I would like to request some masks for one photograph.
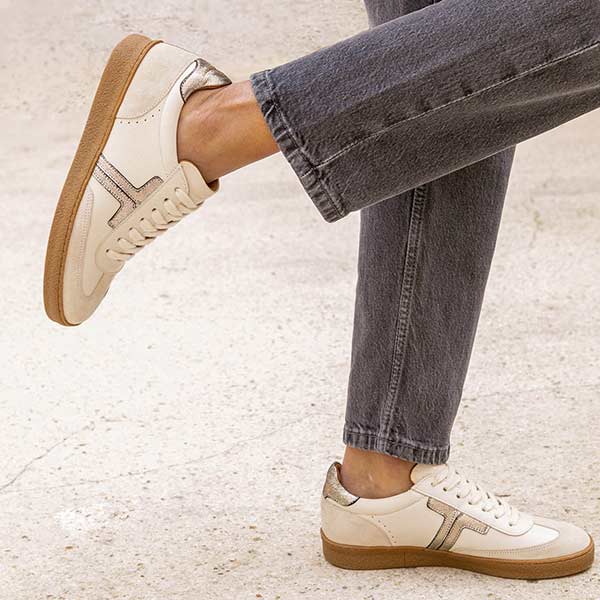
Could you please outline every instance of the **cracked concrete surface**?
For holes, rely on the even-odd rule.
[[[1,238],[4,293],[0,296],[2,368],[0,459],[0,594],[1,600],[318,599],[513,600],[600,599],[599,567],[578,577],[548,582],[515,582],[441,569],[364,573],[338,571],[323,561],[318,540],[318,497],[326,467],[339,454],[351,331],[358,220],[355,215],[333,226],[322,222],[284,161],[277,156],[225,179],[221,196],[135,259],[117,280],[106,301],[90,322],[76,329],[61,329],[44,318],[41,300],[42,267],[49,221],[108,49],[125,33],[137,30],[195,49],[237,78],[347,36],[367,24],[359,1],[195,1],[3,2],[0,6],[4,27],[0,63],[0,191],[5,220]],[[452,459],[521,507],[577,522],[599,536],[600,299],[600,113],[596,112],[520,147],[465,395],[454,433]]]

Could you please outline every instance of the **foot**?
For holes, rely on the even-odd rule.
[[[222,87],[232,83],[224,74],[187,51],[137,35],[131,35],[124,39],[113,51],[100,81],[87,123],[57,206],[48,244],[44,282],[45,307],[50,318],[64,325],[76,325],[87,319],[99,305],[115,276],[129,259],[159,235],[200,206],[218,187],[218,180],[208,184],[193,163],[179,160],[177,148],[177,126],[183,106],[194,92]]]
[[[571,524],[527,515],[468,480],[446,465],[416,465],[411,471],[412,487],[407,491],[384,499],[367,499],[356,496],[347,491],[340,482],[340,464],[334,463],[328,471],[321,502],[323,551],[326,560],[339,567],[351,569],[374,569],[425,566],[442,566],[459,568],[502,577],[529,579],[553,578],[578,573],[590,567],[594,556],[594,543],[586,532]]]

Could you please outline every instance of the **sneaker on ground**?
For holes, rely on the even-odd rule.
[[[382,499],[364,499],[349,493],[340,482],[340,463],[333,463],[328,472],[321,501],[322,517],[321,537],[325,559],[338,567],[350,569],[379,569],[403,567],[436,566],[453,567],[506,578],[537,579],[559,577],[578,573],[590,567],[594,557],[594,545],[590,536],[583,530],[569,523],[531,516],[516,509],[503,499],[491,494],[446,465],[416,465],[411,472],[413,486],[405,493]]]

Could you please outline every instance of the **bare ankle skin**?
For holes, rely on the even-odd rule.
[[[377,499],[392,496],[407,491],[412,485],[410,473],[415,463],[404,460],[377,452],[367,451],[347,446],[345,452],[341,472],[342,485],[353,494],[365,498]]]
[[[208,184],[228,173],[278,152],[278,147],[264,119],[253,92],[249,81],[242,81],[220,88],[209,90],[200,90],[193,94],[184,105],[179,121],[177,139],[179,160],[191,162],[198,168]]]

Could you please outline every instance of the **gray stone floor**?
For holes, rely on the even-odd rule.
[[[0,5],[3,34],[0,44],[0,193],[4,219],[0,245],[4,292],[0,297],[2,361],[0,403],[0,599],[13,600],[341,599],[600,599],[599,567],[577,577],[549,582],[515,582],[441,569],[364,573],[338,571],[322,561],[318,536],[318,496],[325,468],[343,450],[340,442],[351,330],[358,218],[351,217],[333,226],[322,222],[282,158],[274,157],[225,179],[220,197],[138,257],[119,278],[96,316],[81,328],[63,329],[45,319],[40,298],[45,241],[55,202],[107,51],[124,33],[139,30],[195,49],[238,78],[347,36],[367,24],[360,2],[167,0],[85,2],[5,0]],[[454,434],[453,460],[526,509],[574,521],[600,535],[600,469],[598,423],[600,416],[600,113],[594,113],[520,147],[464,399]]]

